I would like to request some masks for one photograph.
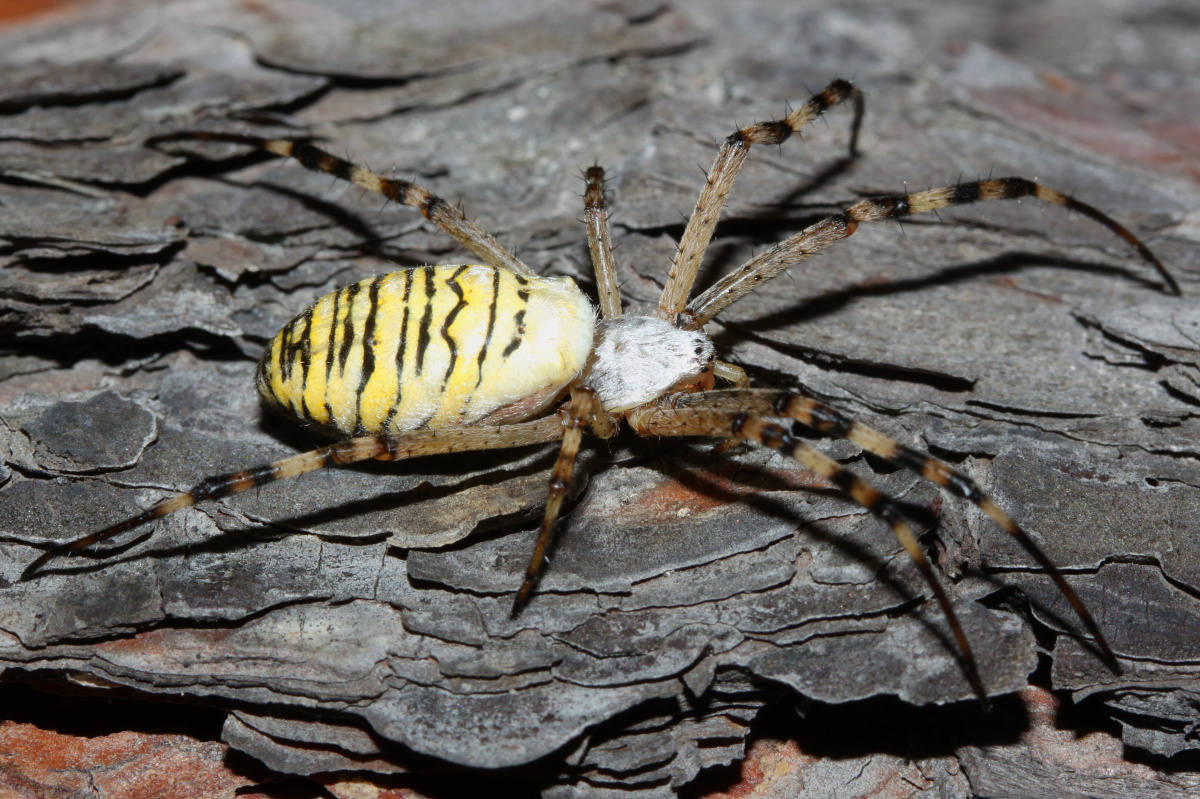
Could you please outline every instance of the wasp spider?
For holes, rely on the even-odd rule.
[[[25,571],[30,577],[57,553],[76,551],[185,507],[321,468],[371,459],[396,460],[442,453],[513,448],[561,440],[537,543],[514,601],[514,615],[527,602],[542,567],[585,430],[608,439],[624,424],[641,436],[698,436],[751,441],[780,451],[823,477],[891,526],[947,616],[973,689],[985,696],[969,643],[933,570],[897,503],[799,438],[814,432],[843,437],[977,505],[1020,543],[1053,578],[1113,666],[1117,662],[1096,622],[1043,550],[967,476],[813,399],[792,391],[753,389],[743,369],[719,360],[703,326],[729,306],[802,260],[852,235],[860,224],[984,200],[1032,197],[1080,212],[1118,234],[1155,268],[1173,294],[1180,288],[1156,257],[1127,229],[1090,206],[1036,182],[1017,177],[981,180],[909,194],[864,199],[824,219],[747,262],[689,301],[698,269],[728,193],[752,145],[781,143],[832,106],[850,100],[855,107],[850,150],[853,155],[864,106],[859,90],[838,79],[784,119],[751,125],[732,134],[721,147],[680,241],[657,308],[624,314],[611,249],[600,167],[586,170],[585,218],[599,296],[599,315],[571,278],[541,278],[459,211],[418,184],[381,176],[305,143],[225,133],[191,132],[163,137],[236,143],[265,149],[412,207],[484,262],[480,265],[442,265],[400,270],[352,284],[322,298],[282,328],[266,348],[257,372],[257,388],[267,403],[341,437],[337,443],[253,469],[205,479],[186,493],[163,500],[143,513],[44,554]],[[733,387],[714,391],[717,377]]]

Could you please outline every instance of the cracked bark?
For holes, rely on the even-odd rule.
[[[0,104],[0,315],[7,354],[0,368],[4,474],[0,505],[0,662],[10,679],[45,678],[229,709],[224,740],[284,773],[422,771],[440,760],[477,767],[516,766],[553,796],[577,791],[661,794],[739,757],[758,709],[784,699],[882,713],[902,727],[941,717],[1007,730],[956,705],[938,712],[908,706],[970,699],[940,617],[886,529],[789,461],[756,449],[716,457],[704,443],[621,440],[588,453],[582,485],[537,596],[516,622],[508,616],[554,454],[544,450],[325,471],[172,516],[132,535],[104,563],[71,562],[26,585],[15,578],[46,543],[71,539],[212,475],[313,447],[309,433],[260,414],[250,378],[260,344],[313,297],[387,267],[463,258],[412,215],[285,164],[225,148],[211,164],[144,148],[145,138],[178,129],[300,125],[364,162],[385,163],[454,199],[540,273],[572,275],[590,288],[577,171],[596,160],[606,166],[625,299],[652,303],[716,142],[741,122],[771,116],[834,76],[854,76],[868,95],[862,158],[845,163],[846,113],[778,150],[753,150],[701,273],[703,283],[858,196],[988,171],[1033,177],[1107,209],[1149,241],[1192,295],[1200,269],[1196,151],[1179,130],[1197,130],[1176,99],[1200,93],[1171,43],[1197,27],[1106,16],[1065,0],[1049,23],[1033,8],[979,5],[952,22],[924,3],[907,19],[873,6],[778,8],[767,1],[733,16],[718,4],[488,5],[497,32],[462,48],[465,20],[447,3],[404,17],[302,4],[256,6],[114,5],[4,30]],[[730,309],[710,330],[721,352],[766,386],[798,386],[969,472],[1040,540],[1098,617],[1127,668],[1119,677],[1072,639],[1073,617],[1019,549],[974,511],[836,441],[821,446],[913,507],[939,557],[991,692],[1019,691],[1041,656],[1043,679],[1111,719],[1130,746],[1165,758],[1194,748],[1196,532],[1200,319],[1195,300],[1165,297],[1152,273],[1094,224],[1030,204],[981,206],[903,225],[875,225]],[[921,784],[949,796],[1025,790],[1070,767],[1022,742],[966,733],[939,740],[917,776],[864,742],[878,784]],[[1069,33],[1084,16],[1095,42],[1120,29],[1146,43],[1143,56],[1095,51]],[[850,784],[853,770],[818,747],[809,785]],[[1176,795],[1131,766],[1124,795]],[[993,13],[1022,35],[988,40]]]

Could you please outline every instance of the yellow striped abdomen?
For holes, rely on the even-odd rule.
[[[504,422],[525,419],[544,409],[583,368],[593,342],[594,311],[570,278],[536,278],[482,265],[443,265],[397,271],[355,283],[323,297],[282,328],[265,349],[257,374],[258,390],[269,403],[293,413],[307,422],[348,435],[404,433],[412,430],[460,427],[481,421]]]

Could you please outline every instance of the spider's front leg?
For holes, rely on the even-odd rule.
[[[853,102],[855,110],[849,148],[850,157],[857,155],[857,141],[864,110],[862,93],[847,80],[836,80],[783,119],[750,125],[732,134],[721,147],[707,175],[707,179],[679,243],[656,313],[662,319],[672,321],[683,310],[697,275],[701,261],[711,239],[726,199],[752,145],[757,144],[780,144],[833,106],[848,100]]]
[[[987,696],[972,649],[955,611],[914,534],[904,519],[904,513],[896,502],[867,482],[848,471],[831,458],[797,438],[782,426],[765,420],[758,414],[697,407],[666,408],[646,405],[627,414],[631,427],[642,436],[669,436],[736,437],[778,450],[827,480],[873,514],[887,523],[916,566],[933,593],[947,620],[959,649],[963,668],[973,690],[986,707]],[[702,399],[707,393],[693,395]]]
[[[1128,242],[1142,259],[1155,268],[1171,294],[1181,295],[1179,284],[1162,263],[1145,244],[1122,225],[1092,206],[1044,185],[1020,177],[1009,177],[976,181],[909,194],[892,195],[865,199],[815,224],[746,262],[688,303],[686,328],[700,329],[726,308],[793,266],[851,236],[863,222],[902,218],[916,214],[979,201],[1031,197],[1070,209],[1098,222]]]

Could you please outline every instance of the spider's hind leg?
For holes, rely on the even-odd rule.
[[[491,266],[507,269],[521,275],[533,275],[532,271],[492,236],[467,218],[462,211],[418,184],[395,178],[387,178],[371,170],[334,155],[306,142],[283,139],[268,139],[252,135],[207,131],[185,131],[153,137],[145,143],[150,146],[176,141],[212,141],[253,146],[279,156],[295,158],[302,166],[314,171],[326,173],[383,196],[397,203],[415,208],[434,225]]]
[[[425,430],[394,436],[367,436],[347,439],[319,449],[291,456],[263,466],[206,478],[187,492],[166,498],[140,514],[65,544],[48,549],[24,570],[21,580],[31,579],[54,557],[79,553],[93,545],[154,520],[204,501],[220,499],[280,480],[298,476],[328,466],[350,464],[370,459],[400,460],[446,453],[509,448],[544,443],[562,438],[562,426],[556,416],[521,423],[443,430]]]

